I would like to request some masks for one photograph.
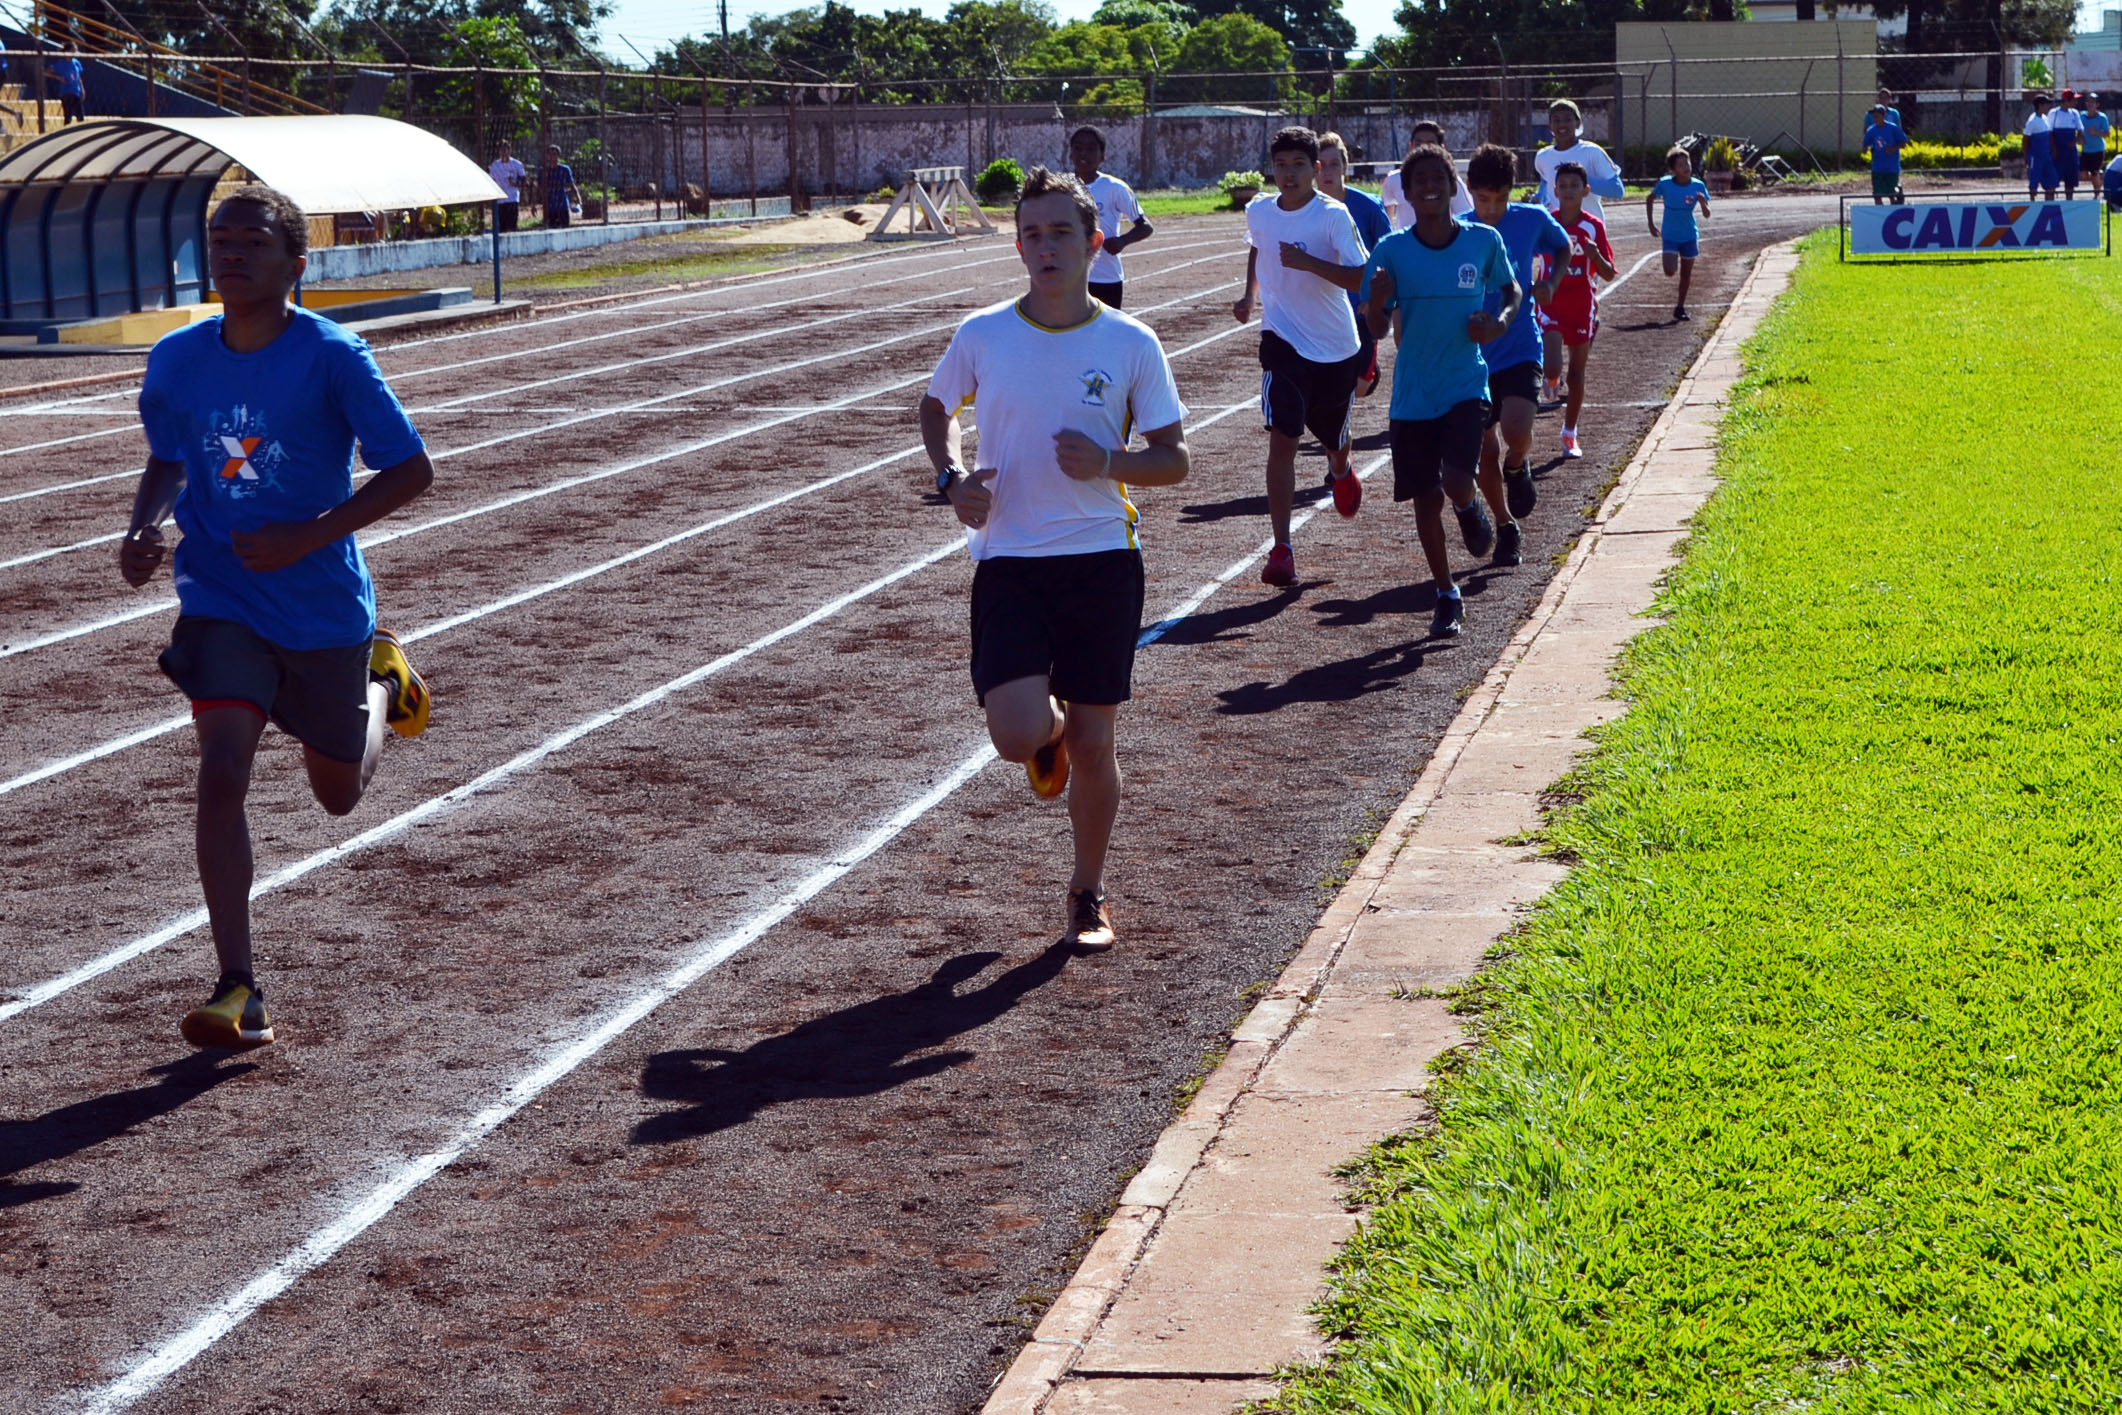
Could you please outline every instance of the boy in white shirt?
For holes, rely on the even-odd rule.
[[[1401,169],[1396,168],[1383,179],[1380,197],[1395,230],[1409,229],[1415,221],[1414,209],[1403,188]],[[1407,152],[1411,154],[1418,147],[1427,145],[1445,147],[1441,126],[1432,120],[1422,120],[1412,128]],[[1449,214],[1456,219],[1472,213],[1473,203],[1471,193],[1463,177],[1457,177]]]
[[[1077,178],[1097,205],[1102,245],[1092,259],[1089,274],[1089,293],[1115,309],[1123,304],[1123,268],[1119,252],[1149,238],[1155,231],[1126,182],[1099,170],[1108,146],[1102,130],[1088,125],[1078,128],[1069,139],[1069,154]],[[1131,224],[1125,233],[1119,229],[1123,219]]]
[[[497,157],[489,166],[490,178],[507,196],[496,206],[496,232],[501,233],[515,232],[519,225],[521,193],[528,172],[522,162],[513,156],[510,142],[504,138],[497,145]]]
[[[1604,226],[1603,197],[1623,198],[1625,189],[1618,166],[1600,145],[1581,139],[1582,112],[1572,100],[1558,98],[1551,103],[1548,114],[1553,143],[1535,153],[1534,166],[1540,183],[1535,199],[1554,213],[1562,206],[1555,189],[1556,171],[1566,163],[1582,167],[1586,185],[1581,211]],[[1533,311],[1543,335],[1544,364],[1547,369],[1559,369],[1564,357],[1561,331],[1543,308]],[[1541,403],[1551,406],[1561,401],[1562,393],[1556,378],[1546,378]]]
[[[1130,486],[1176,485],[1190,470],[1180,402],[1168,361],[1153,331],[1089,295],[1088,270],[1101,241],[1096,204],[1075,178],[1034,167],[1016,210],[1017,246],[1030,278],[1024,297],[970,315],[956,332],[919,407],[923,440],[976,561],[971,608],[971,673],[995,749],[1006,760],[1024,763],[1034,793],[1049,799],[1067,791],[1074,846],[1064,939],[1080,948],[1106,949],[1116,942],[1104,890],[1104,867],[1121,794],[1114,739],[1118,705],[1128,698],[1145,591]],[[979,399],[979,466],[965,470],[958,412]],[[1143,426],[1146,448],[1128,451],[1130,431]]]
[[[1315,190],[1320,142],[1312,129],[1288,126],[1276,134],[1269,146],[1275,195],[1260,194],[1246,208],[1249,251],[1244,293],[1232,308],[1239,323],[1249,322],[1257,301],[1261,308],[1262,412],[1270,438],[1265,480],[1274,541],[1261,580],[1285,588],[1296,583],[1290,529],[1298,442],[1308,427],[1326,449],[1332,467],[1334,504],[1343,516],[1354,516],[1360,503],[1360,483],[1349,469],[1350,420],[1355,388],[1366,361],[1348,294],[1361,286],[1368,255],[1347,207]]]

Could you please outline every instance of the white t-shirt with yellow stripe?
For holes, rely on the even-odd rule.
[[[1072,428],[1104,447],[1123,451],[1135,429],[1156,429],[1180,422],[1185,414],[1168,361],[1154,332],[1138,320],[1093,300],[1091,318],[1065,330],[1035,324],[1011,301],[972,314],[959,327],[932,378],[927,393],[954,414],[972,404],[977,422],[977,453],[968,459],[975,469],[996,468],[998,474],[986,483],[995,497],[986,527],[966,532],[974,561],[1001,556],[1044,557],[1137,548],[1137,513],[1124,485],[1107,477],[1081,482],[1064,474],[1055,456],[1054,435]]]

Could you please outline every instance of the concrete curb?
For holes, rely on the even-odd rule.
[[[1709,469],[1722,402],[1741,372],[1737,354],[1796,268],[1795,241],[1764,249],[1720,323],[1528,618],[1456,716],[1417,781],[1279,979],[1234,1032],[1230,1050],[1181,1117],[1164,1132],[1075,1275],[991,1393],[982,1415],[1167,1415],[1230,1410],[1273,1393],[1272,1371],[1326,1353],[1304,1309],[1324,1291],[1323,1262],[1356,1225],[1321,1212],[1320,1191],[1331,1168],[1420,1117],[1419,1091],[1433,1057],[1468,1038],[1439,1002],[1421,1016],[1412,1002],[1381,1023],[1362,983],[1338,988],[1337,970],[1366,929],[1393,942],[1361,959],[1434,986],[1470,976],[1489,947],[1564,871],[1530,850],[1494,846],[1493,839],[1538,825],[1538,794],[1581,752],[1583,728],[1620,709],[1610,696],[1612,655],[1637,631],[1692,512],[1715,486]],[[1243,1302],[1290,1306],[1230,1345],[1231,1245],[1244,1246]],[[1535,650],[1552,645],[1556,671],[1520,674]],[[1549,770],[1530,779],[1509,777],[1528,753]],[[1462,891],[1469,863],[1487,892],[1471,905]],[[1326,1056],[1299,1059],[1302,1041],[1326,1036]],[[1340,1153],[1316,1152],[1338,1117]],[[1193,1242],[1172,1235],[1189,1216],[1199,1221]],[[1260,1120],[1234,1125],[1239,1110],[1257,1101]],[[1298,1136],[1306,1110],[1327,1121]],[[1216,1202],[1238,1184],[1249,1203]],[[1497,727],[1498,709],[1514,706],[1511,728]],[[1471,822],[1453,807],[1474,796]],[[1223,1218],[1220,1241],[1199,1241]],[[1318,1082],[1322,1060],[1336,1079]],[[1160,1268],[1160,1246],[1176,1254]]]

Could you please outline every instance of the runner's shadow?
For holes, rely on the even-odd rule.
[[[1190,504],[1180,507],[1179,524],[1203,524],[1236,517],[1255,517],[1265,519],[1270,511],[1264,491],[1257,495],[1216,502]],[[1328,499],[1328,489],[1318,481],[1306,487],[1301,478],[1292,504],[1300,508]]]
[[[172,1112],[214,1087],[256,1069],[256,1063],[224,1065],[227,1056],[200,1053],[151,1069],[163,1077],[157,1083],[101,1096],[66,1106],[31,1120],[0,1122],[0,1210],[75,1191],[81,1186],[75,1182],[13,1183],[7,1176],[93,1148],[159,1116]]]
[[[1063,941],[968,993],[956,990],[1004,956],[989,950],[948,959],[925,984],[820,1016],[741,1051],[710,1048],[667,1051],[651,1057],[644,1068],[641,1087],[646,1098],[684,1105],[641,1121],[630,1138],[634,1144],[664,1144],[708,1135],[742,1124],[767,1107],[790,1102],[868,1096],[962,1065],[976,1054],[963,1048],[916,1056],[999,1018],[1031,992],[1058,976],[1077,949]]]
[[[1283,589],[1279,594],[1244,602],[1212,613],[1195,613],[1180,620],[1156,641],[1159,645],[1196,646],[1248,637],[1242,632],[1272,620],[1297,603],[1308,585],[1300,584]]]
[[[1214,710],[1220,715],[1254,715],[1274,712],[1297,703],[1343,703],[1368,694],[1392,689],[1421,668],[1432,652],[1450,647],[1452,640],[1419,640],[1330,663],[1314,665],[1275,685],[1258,681],[1219,692],[1220,705]]]
[[[1675,327],[1680,322],[1669,318],[1662,320],[1652,320],[1623,325],[1619,324],[1608,326],[1616,332],[1640,332]]]

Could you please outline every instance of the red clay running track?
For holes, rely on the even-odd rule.
[[[191,1055],[173,1025],[212,974],[190,859],[191,742],[153,665],[167,610],[88,629],[135,606],[103,544],[0,569],[0,642],[72,635],[0,658],[0,689],[15,706],[0,746],[0,1245],[16,1358],[0,1381],[7,1408],[398,1410],[836,1409],[930,1414],[973,1409],[1169,1114],[1173,1093],[1300,937],[1350,842],[1402,794],[1457,702],[1533,601],[1593,491],[1626,456],[1700,332],[1616,315],[1600,343],[1585,463],[1547,466],[1523,568],[1473,574],[1467,637],[1428,645],[1409,516],[1376,480],[1360,517],[1316,516],[1298,536],[1299,589],[1267,592],[1248,565],[1145,648],[1123,730],[1128,792],[1110,881],[1124,944],[1100,959],[1056,951],[1067,822],[986,755],[962,668],[967,565],[914,447],[911,406],[955,319],[1017,285],[1003,248],[969,244],[609,306],[380,352],[443,462],[434,496],[384,528],[371,555],[386,621],[414,630],[438,706],[426,737],[392,745],[372,797],[343,822],[314,808],[284,738],[262,752],[252,811],[260,878],[311,861],[256,903],[262,965],[285,1041],[243,1058]],[[1144,499],[1151,618],[1167,615],[1253,553],[1264,533],[1253,343],[1227,313],[1244,260],[1234,220],[1174,221],[1130,259],[1129,300],[1165,338],[1193,412],[1194,480]],[[110,478],[0,505],[0,563],[120,528],[140,448],[124,393],[0,406],[0,451],[111,428],[110,436],[0,458],[0,495]],[[1697,313],[1714,314],[1753,248],[1819,222],[1816,202],[1722,205],[1698,273]],[[1358,411],[1365,462],[1379,458],[1383,397]],[[1622,297],[1662,298],[1653,266]]]

